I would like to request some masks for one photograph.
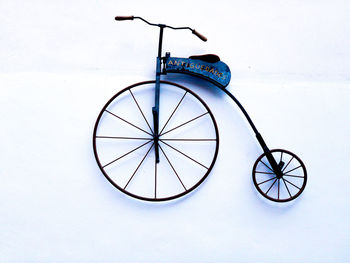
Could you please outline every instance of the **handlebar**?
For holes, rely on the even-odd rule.
[[[193,28],[192,33],[202,40],[202,41],[206,42],[207,40],[207,38],[206,37],[195,30]]]
[[[140,17],[134,16],[117,16],[116,15],[115,20],[120,21],[130,20],[139,19],[148,24],[148,25],[161,27],[162,28],[169,28],[174,30],[178,30],[187,29],[189,30],[200,39],[205,42],[207,41],[207,39],[206,37],[195,30],[189,27],[174,27],[163,24],[157,24],[151,23],[144,19]]]
[[[119,21],[128,20],[133,20],[134,18],[134,16],[117,16],[116,15],[115,20]]]

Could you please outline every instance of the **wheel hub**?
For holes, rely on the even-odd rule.
[[[276,177],[277,179],[281,179],[283,176],[283,174],[282,169],[285,163],[282,161],[280,161],[278,165],[278,173],[276,173]]]

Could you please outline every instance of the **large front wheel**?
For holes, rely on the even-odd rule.
[[[215,162],[218,153],[219,137],[217,125],[213,115],[208,107],[201,98],[190,90],[180,85],[171,82],[161,81],[160,92],[159,119],[159,135],[155,134],[152,113],[152,109],[154,105],[155,81],[147,81],[132,85],[122,90],[112,97],[101,110],[95,125],[93,137],[93,145],[95,157],[98,165],[105,177],[117,188],[126,194],[139,199],[150,201],[162,201],[174,199],[189,193],[201,184],[209,174]],[[159,154],[160,162],[156,163],[155,152],[155,137],[159,142]]]

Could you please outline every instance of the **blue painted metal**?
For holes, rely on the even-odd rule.
[[[160,93],[160,87],[161,65],[161,59],[163,36],[163,32],[165,25],[158,25],[160,28],[159,38],[158,51],[157,61],[156,68],[156,75],[155,96],[155,105],[152,109],[153,119],[154,128],[153,135],[154,139],[155,155],[156,163],[159,163],[160,159],[159,158],[159,115]]]
[[[165,57],[165,67],[164,69],[165,73],[181,73],[196,76],[211,82],[217,86],[221,88],[225,88],[229,84],[231,77],[231,73],[229,68],[224,62],[220,61],[213,63],[206,62],[199,59],[195,59],[175,57],[170,57],[170,55]]]

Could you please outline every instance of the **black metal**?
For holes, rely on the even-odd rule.
[[[301,188],[297,186],[288,180],[284,178],[282,179],[287,182],[296,188],[300,190],[301,190]]]
[[[151,26],[154,26],[162,28],[169,28],[175,30],[189,30],[200,39],[205,42],[208,39],[203,35],[201,34],[197,31],[196,30],[189,27],[175,27],[163,24],[158,24],[152,23],[148,21],[141,17],[131,16],[117,16],[116,15],[115,20],[119,21],[130,20],[139,19],[144,22]]]
[[[186,190],[166,197],[158,197],[158,178],[160,177],[156,161],[154,163],[155,166],[153,171],[154,175],[154,190],[153,197],[147,197],[139,195],[124,189],[125,185],[118,185],[109,175],[101,163],[97,147],[97,140],[104,139],[110,139],[111,137],[120,138],[134,138],[137,140],[145,139],[141,137],[126,137],[108,136],[108,134],[100,135],[97,134],[99,123],[104,112],[108,112],[107,107],[119,96],[131,89],[144,85],[155,85],[156,81],[152,80],[153,81],[147,81],[134,84],[120,91],[111,98],[103,107],[99,114],[94,127],[93,140],[93,148],[96,161],[102,173],[111,184],[123,193],[135,198],[146,201],[166,201],[178,198],[191,192],[197,188],[208,176],[215,163],[218,154],[219,144],[219,137],[218,128],[214,116],[205,102],[195,93],[179,84],[160,80],[160,84],[164,84],[171,85],[175,89],[181,88],[186,93],[190,94],[205,108],[207,112],[205,114],[209,115],[211,120],[216,137],[207,139],[203,138],[197,138],[199,141],[204,140],[213,141],[215,146],[212,159],[210,161],[210,165],[204,165],[209,169],[203,171],[203,175],[195,184],[190,187],[185,186]],[[152,141],[155,141],[153,134],[150,134],[150,137],[144,146]],[[170,138],[164,139],[165,140],[172,140]],[[197,140],[195,138],[189,140]],[[131,151],[135,151],[138,149],[134,149]],[[117,158],[127,155],[125,154]],[[126,121],[133,126],[130,122]],[[175,138],[176,141],[178,138]]]
[[[262,182],[261,182],[257,184],[260,185],[275,179],[277,178],[275,177],[268,179]]]
[[[157,199],[157,163],[155,158],[155,164],[154,162],[155,168],[155,178],[154,176],[155,181],[154,194],[154,199]]]
[[[267,174],[273,174],[275,173],[266,172],[256,171],[256,173]]]
[[[273,171],[276,175],[279,180],[282,176],[282,172],[281,169],[272,155],[263,138],[259,132],[251,119],[249,115],[242,105],[235,96],[226,89],[222,89],[236,104],[242,112],[246,118],[249,124],[253,130],[260,145],[266,155],[267,158],[270,164]]]
[[[205,112],[207,113],[204,113],[181,124],[159,135],[159,137],[160,137],[170,132],[183,126],[191,122],[200,118],[209,113],[210,112]]]
[[[206,169],[208,169],[208,167],[207,167],[201,163],[192,158],[186,154],[179,150],[167,143],[160,139],[161,142],[174,150],[186,157],[194,162],[198,164]]]
[[[122,19],[125,20],[131,20],[135,19],[139,19],[148,24],[148,25],[155,26],[162,28],[169,28],[175,30],[189,30],[195,35],[203,41],[207,41],[207,38],[194,29],[193,29],[189,27],[175,27],[163,24],[158,24],[152,23],[148,21],[141,17],[136,17],[132,16],[132,19],[131,18],[131,16],[126,19]]]
[[[187,190],[187,189],[184,184],[183,182],[176,171],[176,170],[170,161],[168,157],[165,153],[161,146],[160,147],[160,148],[166,159],[174,172],[179,181],[185,190],[186,192]]]
[[[181,139],[160,139],[163,141],[216,141],[216,139],[188,139],[185,138]]]
[[[153,119],[154,127],[154,133],[153,137],[155,146],[155,153],[156,163],[158,163],[160,162],[159,155],[159,133],[158,135],[159,129],[159,109],[155,107],[153,107],[152,110]]]
[[[96,138],[112,139],[119,139],[134,140],[150,140],[150,138],[136,137],[126,137],[110,136],[96,136]]]
[[[288,187],[285,180],[283,179],[282,179],[287,190],[290,197],[291,199],[292,197],[292,196]]]
[[[226,89],[223,89],[224,92],[235,102],[246,118],[251,127],[256,135],[259,142],[262,146],[267,147],[261,136],[256,127],[252,121],[250,117],[247,112],[242,105],[235,96]]]
[[[166,57],[162,59],[163,32],[165,27],[175,30],[189,30],[203,41],[207,41],[206,37],[189,27],[174,27],[163,24],[157,24],[151,23],[141,17],[127,16],[117,16],[116,20],[121,21],[139,19],[151,26],[156,26],[160,28],[158,50],[156,65],[156,76],[155,81],[149,81],[135,84],[123,90],[114,96],[105,106],[100,113],[95,125],[93,143],[95,157],[100,168],[103,173],[110,182],[120,190],[131,196],[144,200],[153,201],[161,201],[173,199],[181,196],[191,191],[195,188],[207,177],[215,162],[217,155],[219,139],[215,119],[207,106],[197,95],[185,88],[177,84],[160,80],[160,76],[167,73],[167,68],[165,64],[163,72],[161,68],[163,60],[164,64],[171,55],[167,53]],[[304,189],[306,184],[307,178],[306,168],[300,159],[294,154],[285,150],[270,150],[245,109],[232,93],[225,89],[222,89],[236,104],[242,112],[253,130],[258,141],[264,153],[256,161],[253,168],[253,181],[258,191],[265,197],[273,201],[280,202],[284,202],[292,200],[299,196]],[[117,185],[113,181],[104,170],[105,167],[149,143],[150,141],[154,142],[147,152],[129,180],[124,189]],[[189,189],[186,188],[175,169],[160,145],[160,141],[164,144],[207,169],[209,170],[196,185]],[[150,198],[136,195],[125,190],[129,183],[133,178],[136,173],[153,146],[155,149],[155,172],[154,177],[155,183],[154,198]],[[217,138],[217,139],[202,138],[190,139],[166,139],[162,140],[160,137],[197,119],[209,113],[214,124]],[[129,90],[140,112],[152,133],[146,131],[106,109],[110,102],[125,90]],[[104,139],[149,140],[149,141],[123,155],[103,166],[101,165],[96,148],[96,138]],[[184,192],[167,198],[157,198],[157,165],[160,160],[159,148],[160,149],[185,190]],[[199,141],[216,141],[216,147],[213,159],[210,166],[207,167],[184,153],[173,147],[165,142],[166,140]],[[100,119],[104,111],[105,111],[121,120],[151,136],[151,139],[139,137],[129,137],[100,135],[96,135],[97,127]],[[205,113],[185,122],[180,125],[165,132],[163,132],[169,121],[181,103],[188,91],[201,102],[205,107],[209,111]],[[160,83],[169,84],[179,88],[183,88],[186,92],[159,133],[159,128]],[[153,131],[131,90],[134,86],[155,83],[155,90],[154,107],[152,107],[153,125]],[[284,199],[280,199],[280,180],[282,180],[288,192],[290,198]],[[303,179],[303,185],[300,187],[285,179],[284,176],[294,177]],[[275,177],[266,180],[262,182],[256,182],[256,174],[275,175]],[[300,165],[285,172],[284,172],[293,160],[295,158]],[[272,172],[256,171],[257,166],[260,162]],[[277,181],[277,198],[268,195],[270,191],[274,186]],[[273,180],[274,180],[266,192],[262,191],[259,186]],[[291,172],[302,167],[303,176],[295,175],[287,175]],[[290,190],[287,185],[287,183],[299,190],[296,194],[291,194]],[[283,153],[292,157],[285,166],[283,159]],[[281,152],[278,164],[272,153],[275,152]],[[213,83],[222,88],[227,86],[228,84],[217,83],[214,81]],[[270,166],[261,160],[264,156],[267,159]],[[172,72],[170,68],[168,72]]]
[[[107,110],[104,110],[107,112],[117,118],[134,127],[146,133],[146,134],[153,135],[143,129],[135,125],[121,117]]]
[[[167,125],[174,114],[183,100],[187,93],[186,91],[175,108],[171,114],[161,130],[160,133],[161,134]]]
[[[137,167],[128,181],[124,188],[125,190],[129,184],[134,177],[139,168],[142,164],[150,151],[152,148],[154,144],[155,143],[153,143],[147,152],[144,156],[141,161],[138,165]]]
[[[260,161],[261,163],[271,171],[273,172],[272,168],[269,167],[266,163],[261,160]]]
[[[254,184],[259,193],[269,200],[277,202],[287,202],[295,199],[302,193],[305,188],[307,181],[307,172],[305,166],[299,157],[293,153],[286,150],[280,149],[269,150],[269,154],[276,153],[280,153],[284,157],[279,159],[279,163],[284,163],[282,158],[286,158],[289,160],[288,165],[291,163],[291,160],[296,160],[298,166],[290,170],[295,170],[300,168],[303,170],[299,172],[303,174],[298,176],[292,175],[291,177],[299,178],[300,182],[300,186],[298,186],[286,179],[285,177],[289,176],[287,173],[290,171],[282,172],[282,177],[279,178],[276,173],[271,173],[269,172],[265,173],[261,171],[262,170],[257,171],[258,164],[261,163],[265,166],[270,170],[273,170],[268,166],[262,160],[265,156],[267,159],[267,154],[263,153],[256,161],[253,167],[252,175]],[[276,181],[272,184],[268,190],[264,192],[260,186],[269,181],[274,179],[278,180],[277,181],[277,196],[270,195],[269,193],[275,184]],[[282,180],[285,187],[288,193],[289,197],[281,199],[280,192],[280,180]],[[259,182],[257,178],[257,174],[264,174],[267,176],[272,176],[269,179]],[[290,189],[287,184],[287,183],[291,185],[297,189],[296,193],[291,193]],[[283,167],[278,168],[281,170]]]
[[[147,120],[144,113],[140,107],[139,104],[136,99],[134,95],[131,90],[131,88],[129,91],[132,97],[140,112],[142,116],[150,130],[153,135],[154,133],[152,129],[151,129],[150,125]]]
[[[163,35],[165,25],[160,25],[159,41],[158,46],[158,54],[157,58],[161,58],[162,56],[162,51]],[[157,74],[161,73],[159,72],[161,71],[157,69]]]
[[[126,156],[139,149],[151,142],[151,140],[149,140],[149,141],[137,147],[126,153],[121,156],[118,157],[112,161],[102,166],[102,168],[104,168],[117,161]]]
[[[269,188],[265,194],[267,195],[268,193],[271,189],[278,179],[276,178]]]
[[[297,167],[290,170],[284,173],[286,174],[297,169],[301,168],[302,166],[301,165]]]
[[[305,178],[303,176],[299,176],[293,175],[284,174],[284,176],[290,177],[301,178]]]

